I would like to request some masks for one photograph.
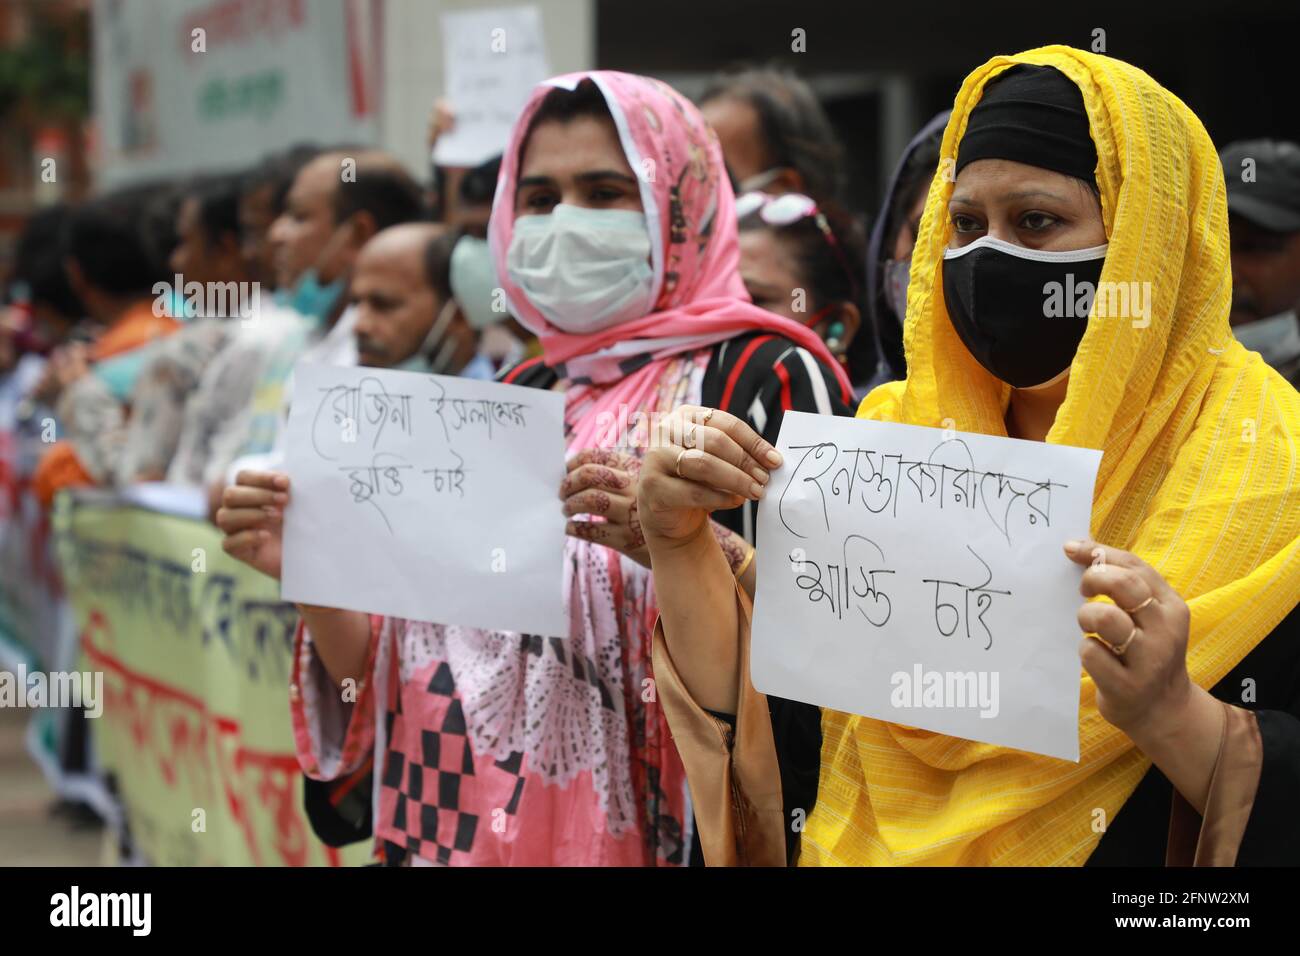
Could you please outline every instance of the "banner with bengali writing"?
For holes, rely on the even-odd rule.
[[[298,142],[371,144],[377,142],[383,0],[95,0],[92,10],[94,116],[99,147],[95,165],[101,186],[114,186],[201,169],[237,167]]]
[[[103,673],[103,715],[91,722],[97,754],[106,771],[114,776],[132,840],[146,860],[157,865],[357,865],[370,860],[370,841],[335,850],[317,840],[303,811],[303,779],[293,750],[288,692],[296,609],[279,601],[277,583],[234,561],[221,550],[219,532],[205,521],[155,512],[106,497],[64,494],[56,509],[55,525],[64,578],[81,642],[81,670]]]

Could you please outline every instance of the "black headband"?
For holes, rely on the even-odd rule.
[[[992,158],[1010,160],[1070,175],[1094,185],[1097,153],[1089,131],[1089,122],[1080,89],[1062,73],[1053,67],[1019,64],[1007,70],[985,86],[982,98],[972,111],[958,150],[955,173],[973,161]]]

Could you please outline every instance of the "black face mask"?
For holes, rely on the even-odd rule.
[[[946,251],[942,265],[944,295],[950,320],[972,356],[993,375],[1016,388],[1024,388],[1050,382],[1069,367],[1087,326],[1088,316],[1104,262],[1106,246],[1060,252],[1035,251],[987,235],[965,247]]]

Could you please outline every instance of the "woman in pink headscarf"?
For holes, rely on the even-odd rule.
[[[504,381],[565,391],[569,472],[559,492],[570,520],[564,587],[572,624],[567,639],[471,629],[303,606],[291,694],[300,761],[310,778],[355,778],[371,756],[381,768],[373,811],[377,843],[389,863],[463,865],[671,865],[691,862],[692,820],[684,773],[656,699],[650,667],[651,639],[657,611],[635,509],[637,468],[655,418],[686,402],[731,410],[773,440],[785,409],[844,413],[850,392],[847,377],[810,327],[752,306],[739,276],[734,200],[716,139],[693,106],[668,86],[648,78],[603,71],[559,77],[538,87],[517,122],[502,165],[488,238],[510,312],[540,338],[543,354],[506,372]],[[228,551],[270,574],[279,572],[278,513],[290,500],[284,475],[246,474],[227,492],[222,523]],[[713,528],[739,573],[749,572],[755,497],[748,505],[720,515]],[[772,707],[775,732],[816,733],[816,713],[783,712],[777,700]],[[350,677],[358,688],[356,703],[341,704],[339,690]],[[792,801],[808,790],[794,783]]]

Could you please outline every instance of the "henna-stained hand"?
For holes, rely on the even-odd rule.
[[[564,501],[564,514],[570,518],[586,516],[586,520],[569,520],[565,532],[574,537],[610,547],[648,568],[649,557],[637,512],[636,488],[641,462],[635,455],[611,449],[584,449],[568,461],[568,474],[561,483],[560,496]]]

